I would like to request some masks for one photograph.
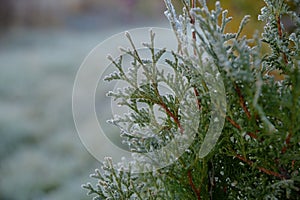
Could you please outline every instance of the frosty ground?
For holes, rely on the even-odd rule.
[[[43,199],[48,200],[71,199],[91,199],[86,197],[86,191],[80,188],[81,184],[89,181],[89,175],[99,164],[85,149],[78,136],[73,122],[71,105],[73,84],[78,68],[89,51],[111,34],[120,32],[122,28],[105,31],[96,30],[87,32],[67,30],[29,30],[19,29],[4,33],[0,37],[0,58],[1,62],[0,83],[0,132],[1,136],[0,143],[0,199],[12,200]]]

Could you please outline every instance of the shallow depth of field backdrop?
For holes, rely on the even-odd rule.
[[[149,26],[168,27],[168,23],[163,14],[164,8],[163,0],[148,1],[144,0],[64,0],[0,0],[0,126],[0,199],[7,200],[30,200],[41,199],[45,200],[76,199],[91,199],[86,196],[86,191],[80,188],[81,184],[90,180],[88,176],[99,164],[86,150],[79,140],[72,118],[71,98],[73,83],[77,70],[88,52],[100,42],[113,34],[132,28]],[[235,17],[230,28],[236,30],[241,17],[246,14],[252,14],[252,21],[246,30],[252,35],[255,28],[259,29],[260,24],[256,24],[257,18],[262,1],[240,0],[224,0],[222,6],[229,9],[229,14]],[[211,5],[216,1],[210,1]]]

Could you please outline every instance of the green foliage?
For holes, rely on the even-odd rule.
[[[90,184],[84,185],[90,194],[96,194],[95,199],[300,199],[300,71],[299,67],[300,21],[296,12],[290,9],[284,0],[266,0],[258,18],[266,23],[261,37],[256,33],[251,40],[240,34],[251,16],[244,16],[236,33],[226,33],[225,28],[232,18],[227,16],[227,10],[223,10],[217,1],[214,10],[209,10],[204,0],[199,1],[194,9],[191,2],[183,0],[183,14],[178,17],[170,0],[165,0],[167,7],[166,15],[170,22],[178,41],[178,51],[166,58],[167,50],[156,50],[154,33],[150,33],[151,42],[145,45],[150,53],[149,59],[141,58],[130,36],[127,36],[132,46],[131,50],[123,51],[132,58],[132,66],[127,70],[123,65],[121,56],[117,61],[110,58],[118,71],[105,78],[109,81],[124,81],[128,86],[108,95],[130,109],[128,113],[109,122],[119,127],[124,141],[134,153],[145,153],[160,149],[179,135],[186,134],[186,127],[191,127],[187,136],[192,138],[191,144],[187,146],[183,154],[171,165],[146,173],[136,174],[130,172],[131,165],[114,166],[108,157],[104,163],[101,171],[97,170],[93,177],[100,180],[95,188]],[[227,104],[223,131],[216,145],[208,155],[201,157],[199,151],[204,140],[210,122],[211,106],[211,95],[210,90],[215,89],[217,94],[220,90],[207,84],[207,80],[224,83]],[[286,32],[281,20],[283,16],[289,16],[296,28],[290,33]],[[268,73],[273,70],[277,70],[284,75],[284,79],[276,80]],[[266,43],[270,49],[270,54],[262,55],[262,43]],[[172,72],[167,72],[158,65],[160,61],[169,66]],[[173,91],[165,94],[159,89],[162,85]],[[189,42],[189,35],[193,35],[193,42]],[[160,114],[159,120],[155,113],[157,109]],[[171,153],[165,157],[173,157]],[[191,119],[184,122],[183,119]]]

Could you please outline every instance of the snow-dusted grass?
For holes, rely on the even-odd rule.
[[[81,184],[87,182],[88,174],[99,164],[85,149],[78,136],[73,123],[71,105],[71,98],[73,83],[77,70],[87,53],[97,44],[110,35],[110,33],[96,31],[91,33],[64,31],[48,31],[16,30],[2,36],[1,40],[0,55],[0,131],[1,136],[0,143],[0,199],[23,200],[45,199],[49,200],[72,199],[87,199],[86,192],[80,188]]]

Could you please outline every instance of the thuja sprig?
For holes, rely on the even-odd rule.
[[[145,43],[143,44],[150,52],[151,56],[151,60],[143,60],[136,49],[132,39],[128,33],[126,35],[130,43],[133,50],[122,50],[125,54],[130,56],[133,60],[131,68],[129,68],[128,72],[125,72],[122,65],[122,56],[116,61],[110,57],[109,58],[116,67],[119,70],[104,79],[108,81],[119,80],[127,82],[129,86],[116,92],[110,92],[108,95],[114,98],[114,100],[121,100],[119,104],[130,108],[132,112],[127,115],[123,118],[115,119],[112,123],[117,124],[122,130],[122,136],[129,139],[131,141],[136,137],[132,133],[134,125],[137,124],[141,127],[150,126],[158,136],[160,131],[162,130],[178,128],[182,135],[183,133],[183,129],[181,125],[179,111],[179,102],[183,100],[183,95],[189,88],[189,86],[184,79],[182,75],[183,71],[178,69],[178,60],[173,52],[174,59],[176,61],[166,60],[166,64],[169,64],[173,69],[173,74],[165,74],[164,70],[157,67],[157,63],[161,60],[162,56],[166,53],[166,49],[158,50],[154,49],[154,40],[155,34],[150,31],[150,44]],[[167,117],[164,123],[160,124],[157,120],[154,114],[155,106],[159,106],[160,111],[164,113]],[[171,94],[162,95],[158,86],[162,83],[166,84],[176,95],[174,96]],[[139,108],[139,103],[145,103],[146,107]],[[125,128],[119,123],[128,123],[128,126]],[[135,152],[142,148],[138,147],[135,147]],[[143,77],[138,83],[139,75]],[[130,144],[132,148],[136,145]],[[143,137],[141,134],[139,137]],[[140,142],[136,142],[140,145]]]
[[[299,26],[291,33],[287,33],[282,22],[283,15],[288,15],[296,25],[300,24],[299,16],[289,8],[284,0],[267,0],[259,19],[267,22],[262,36],[257,33],[250,39],[242,35],[243,28],[251,18],[246,15],[233,33],[225,33],[226,26],[233,18],[227,17],[228,11],[222,9],[220,3],[216,2],[214,10],[209,10],[205,0],[183,0],[183,15],[177,15],[171,0],[165,0],[167,9],[165,13],[173,29],[178,42],[178,51],[171,53],[174,58],[164,60],[167,49],[155,50],[154,33],[150,33],[150,43],[144,45],[150,53],[146,59],[140,55],[134,44],[134,39],[127,34],[131,49],[123,49],[124,55],[133,59],[129,68],[123,65],[123,55],[116,59],[110,58],[117,71],[105,78],[109,81],[122,81],[128,85],[124,88],[108,93],[113,99],[119,100],[119,104],[129,108],[130,112],[111,120],[112,124],[117,125],[121,130],[121,135],[132,151],[141,153],[150,152],[162,148],[178,135],[184,135],[193,139],[191,144],[184,149],[184,153],[175,159],[173,164],[147,173],[135,174],[119,171],[125,166],[113,167],[106,158],[103,170],[92,177],[100,181],[95,190],[90,183],[84,187],[100,199],[250,199],[300,199],[300,80],[299,55],[300,39]],[[222,133],[216,145],[206,157],[199,157],[199,150],[205,137],[210,121],[211,104],[209,91],[213,88],[206,82],[208,78],[218,83],[223,80],[226,91],[227,111],[223,113],[226,120]],[[284,80],[276,80],[268,72],[278,68],[284,76]],[[183,124],[182,117],[195,118],[195,114],[199,115],[196,123]],[[158,62],[163,62],[169,66],[173,73],[168,73],[158,67]],[[173,92],[163,95],[159,87],[163,83]],[[266,55],[262,55],[262,43],[267,44],[271,51]],[[196,129],[195,134],[187,135],[183,127],[191,127]],[[183,112],[180,105],[190,107],[187,113]],[[184,94],[195,97],[196,101],[189,101]],[[157,108],[162,115],[158,119],[154,112]],[[150,129],[150,133],[143,131]],[[171,156],[165,153],[165,157]]]

